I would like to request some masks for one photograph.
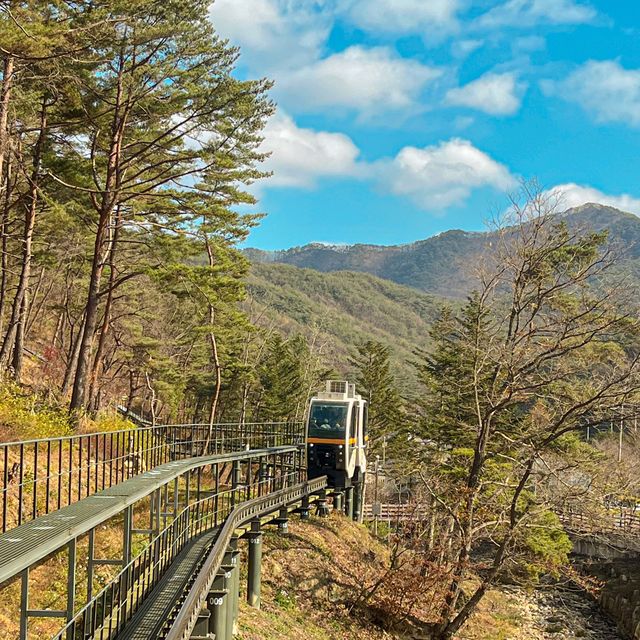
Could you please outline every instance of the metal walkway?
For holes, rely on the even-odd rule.
[[[97,493],[52,513],[21,525],[0,536],[0,584],[45,558],[71,541],[87,533],[100,524],[122,512],[126,509],[189,471],[208,465],[229,463],[239,459],[246,460],[256,459],[266,456],[277,456],[295,452],[297,447],[290,446],[254,450],[246,452],[184,459],[164,464]]]
[[[0,590],[17,584],[21,588],[12,604],[16,612],[8,615],[20,640],[49,637],[52,629],[57,640],[158,640],[162,638],[199,638],[203,623],[221,640],[230,640],[230,625],[237,617],[239,573],[237,543],[242,536],[249,543],[250,603],[259,602],[260,526],[275,523],[284,531],[290,510],[309,516],[309,505],[317,500],[325,504],[326,477],[307,481],[303,423],[255,423],[241,424],[143,426],[119,431],[0,444]],[[66,576],[66,589],[57,589],[54,601],[39,608],[42,592],[34,589],[40,578],[32,571],[40,565],[59,586]],[[215,611],[205,614],[210,594],[217,593]],[[36,623],[37,618],[59,619],[60,623]],[[220,624],[229,612],[224,634]],[[222,579],[223,592],[215,590]]]

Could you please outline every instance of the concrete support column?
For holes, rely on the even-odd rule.
[[[341,492],[335,492],[333,495],[333,507],[335,511],[342,511],[343,509],[343,493]]]
[[[278,518],[277,519],[278,532],[282,535],[288,535],[288,508],[285,506],[280,509]]]
[[[299,510],[301,520],[306,521],[310,520],[310,508],[309,495],[303,496],[301,506]]]
[[[353,518],[354,512],[354,491],[353,487],[346,487],[345,490],[345,513],[349,518]]]
[[[210,614],[208,627],[209,635],[213,634],[216,640],[228,640],[226,633],[227,626],[226,622],[227,614],[227,601],[228,601],[226,584],[227,580],[226,576],[226,572],[223,570],[216,575],[207,599],[207,608]]]
[[[261,588],[262,541],[262,534],[259,520],[252,522],[251,531],[247,534],[248,548],[248,567],[247,590],[247,601],[249,605],[260,610]]]

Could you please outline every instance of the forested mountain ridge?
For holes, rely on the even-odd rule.
[[[427,239],[404,245],[385,246],[361,244],[346,246],[335,246],[316,243],[281,251],[266,251],[247,249],[244,254],[253,262],[268,263],[283,263],[324,272],[345,271],[355,271],[364,272],[436,295],[462,299],[473,289],[476,276],[475,270],[482,255],[490,251],[497,234],[493,232],[467,232],[459,230],[450,230]],[[582,228],[597,231],[609,229],[610,241],[621,249],[625,255],[622,263],[635,274],[640,274],[640,220],[634,215],[603,205],[591,203],[559,213],[572,228]]]
[[[302,333],[315,340],[315,348],[322,351],[325,361],[333,363],[345,374],[349,373],[349,358],[353,355],[355,346],[367,340],[376,340],[392,347],[394,365],[403,382],[412,377],[412,368],[409,364],[416,346],[425,346],[429,339],[429,328],[445,300],[368,274],[351,271],[324,273],[291,265],[272,263],[253,263],[247,287],[249,297],[263,312],[261,323],[265,326],[273,325],[288,334]]]

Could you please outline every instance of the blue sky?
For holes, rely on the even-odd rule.
[[[297,0],[215,0],[210,14],[217,31],[242,49],[238,72],[246,77],[272,77],[278,111],[266,128],[264,148],[272,153],[267,166],[275,175],[257,186],[261,210],[269,214],[250,236],[249,245],[272,250],[313,242],[397,244],[418,240],[448,229],[481,230],[489,215],[505,208],[508,196],[522,179],[537,178],[545,189],[561,191],[566,207],[596,200],[640,215],[640,2],[634,0]]]

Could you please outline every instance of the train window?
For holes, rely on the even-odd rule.
[[[314,402],[311,407],[309,419],[309,425],[308,434],[311,437],[326,438],[344,438],[345,436],[348,405],[336,403],[320,403]]]
[[[364,403],[363,410],[363,437],[365,440],[367,436],[368,416],[368,403]]]
[[[359,408],[357,404],[354,404],[352,408],[351,417],[349,439],[353,439],[358,437],[357,426],[358,422],[357,421]]]

